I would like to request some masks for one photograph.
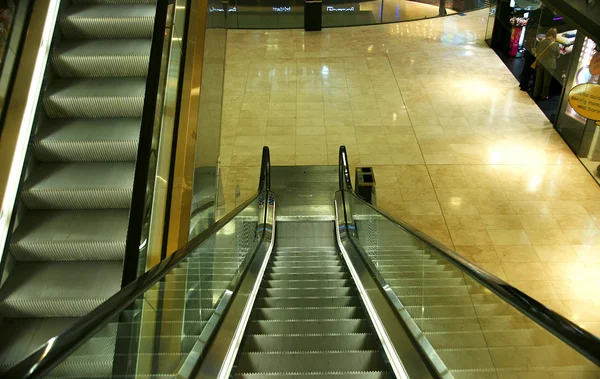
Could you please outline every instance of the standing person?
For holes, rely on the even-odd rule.
[[[547,31],[545,39],[539,42],[535,50],[536,56],[536,61],[534,62],[536,71],[536,76],[533,97],[536,98],[540,97],[541,100],[546,100],[549,96],[549,90],[553,72],[556,68],[556,59],[560,57],[560,46],[556,41],[557,35],[557,31],[554,27]]]

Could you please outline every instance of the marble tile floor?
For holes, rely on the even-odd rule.
[[[256,191],[262,145],[270,146],[273,165],[337,165],[339,145],[347,145],[352,166],[373,166],[377,182],[378,206],[421,230],[594,333],[600,336],[600,187],[569,149],[531,98],[519,89],[516,79],[483,40],[487,19],[486,10],[468,13],[465,17],[452,16],[421,21],[361,27],[326,29],[315,34],[297,30],[229,30],[228,35],[220,156],[226,201],[230,210],[236,203],[235,188],[242,190],[238,203]]]

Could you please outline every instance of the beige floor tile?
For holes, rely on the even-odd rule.
[[[566,244],[567,245],[535,245],[533,246],[541,262],[574,262],[579,260],[579,257],[574,248],[570,245]]]
[[[485,226],[480,216],[476,215],[450,215],[444,210],[444,216],[449,230],[485,230]]]
[[[567,238],[570,244],[575,245],[600,245],[600,229],[592,228],[586,229],[564,229],[563,233]]]
[[[544,262],[543,264],[547,274],[553,280],[561,280],[559,279],[567,280],[571,278],[586,278],[587,274],[585,267],[582,263],[578,262]]]
[[[589,215],[585,214],[578,214],[576,215],[554,215],[554,218],[558,224],[561,229],[582,229],[595,228],[596,226],[593,220]]]
[[[393,163],[392,156],[385,154],[360,154],[360,164],[364,166],[375,165],[389,165]]]
[[[401,188],[398,190],[404,202],[420,201],[423,202],[434,202],[438,200],[435,191],[431,188]],[[396,186],[399,187],[397,178],[396,180]]]
[[[547,215],[520,215],[519,218],[523,228],[526,230],[537,230],[558,229],[560,228],[559,224],[553,216]]]
[[[452,165],[429,165],[428,168],[433,184],[436,189],[454,189],[469,188],[463,176],[462,172],[460,168]]]
[[[414,215],[421,215],[438,216],[442,215],[439,205],[437,201],[431,202],[412,201],[410,202],[405,202],[405,208],[409,214]]]
[[[496,246],[527,245],[531,244],[524,230],[488,230],[488,232],[493,244]]]
[[[428,189],[433,187],[429,176],[428,171],[425,165],[396,165],[396,175],[398,182],[399,188],[413,189],[418,188],[424,188]]]
[[[571,245],[574,251],[576,252],[577,256],[581,262],[592,263],[600,263],[600,245]]]
[[[550,210],[547,205],[545,201],[511,201],[514,210],[517,215],[545,215],[550,214]]]
[[[502,266],[506,275],[509,281],[518,280],[548,280],[550,279],[546,273],[543,264],[535,261],[530,263],[502,263]]]
[[[531,262],[539,262],[539,259],[533,247],[529,246],[495,246],[497,256],[502,263],[508,263]]]
[[[475,204],[480,214],[485,215],[514,215],[515,212],[511,204],[508,200],[503,200],[496,199],[492,200],[476,200]]]
[[[490,238],[487,231],[483,230],[477,230],[451,229],[450,234],[455,245],[490,245],[491,243]]]
[[[501,263],[496,253],[494,246],[488,245],[482,245],[478,246],[470,245],[456,245],[456,251],[466,258],[473,262],[478,263]]]
[[[534,230],[526,230],[527,236],[532,244],[537,245],[564,245],[569,243],[567,238],[560,229],[536,229]]]
[[[521,223],[518,217],[513,215],[497,215],[481,214],[481,218],[487,230],[503,230],[518,229],[522,229]]]

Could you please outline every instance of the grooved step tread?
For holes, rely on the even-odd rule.
[[[44,121],[31,142],[37,159],[44,161],[135,161],[136,157],[140,130],[140,118],[100,118],[98,119],[61,119]]]
[[[321,307],[307,308],[309,307],[297,308],[288,307],[276,308],[272,307],[268,308],[256,308],[253,310],[252,319],[256,321],[261,320],[288,320],[292,319],[297,320],[317,320],[321,319],[325,320],[363,318],[366,317],[361,307],[355,307],[349,306],[347,307]]]
[[[331,306],[329,307],[342,306],[355,306],[361,304],[356,296],[346,296],[328,297],[324,296],[322,297],[258,297],[255,302],[255,306],[260,307],[324,307]]]
[[[60,210],[58,211],[29,211],[12,236],[10,244],[10,251],[17,260],[26,261],[34,260],[50,261],[73,260],[118,260],[123,258],[125,246],[128,221],[128,210]]]
[[[375,350],[365,351],[301,352],[286,353],[272,352],[263,352],[241,353],[238,365],[238,373],[253,372],[298,372],[303,373],[337,371],[381,371],[387,369],[380,352]]]
[[[83,162],[81,163],[42,163],[37,165],[25,183],[22,192],[22,199],[30,209],[95,209],[118,208],[124,209],[130,207],[135,162],[119,162],[101,163]]]
[[[150,17],[154,19],[156,7],[152,4],[141,4],[106,3],[87,3],[79,2],[72,5],[63,11],[60,18],[87,18],[91,19],[98,18],[143,18]]]
[[[45,92],[44,96],[47,100],[66,98],[100,98],[104,97],[117,98],[121,98],[144,97],[145,91],[146,77],[131,77],[129,78],[89,78],[67,79],[58,79],[53,81]]]
[[[17,262],[0,291],[0,314],[7,317],[79,317],[89,312],[119,290],[122,271],[122,261],[103,261],[101,262]]]
[[[56,74],[63,78],[86,77],[125,77],[142,76],[147,75],[151,43],[151,39],[99,39],[97,40],[63,40],[57,47],[51,57],[52,66]]]
[[[247,335],[244,345],[244,352],[271,352],[294,351],[321,351],[344,350],[376,350],[378,347],[378,340],[376,336],[370,333],[357,333],[355,334],[330,334],[308,335]]]
[[[82,143],[100,141],[116,142],[119,141],[134,141],[137,143],[140,133],[140,118],[108,118],[88,119],[82,118],[78,119],[50,120],[44,122],[34,137],[33,143],[56,142],[73,142]]]
[[[121,40],[107,39],[98,39],[96,40],[66,40],[61,42],[56,48],[53,53],[54,57],[83,57],[87,56],[92,57],[117,56],[141,56],[150,57],[151,40],[147,39],[125,39]]]

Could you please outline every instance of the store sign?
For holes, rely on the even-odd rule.
[[[600,122],[600,85],[596,84],[582,84],[574,87],[569,93],[569,103],[574,110],[583,117],[599,122]]]
[[[600,74],[600,52],[596,52],[592,58],[591,58],[589,66],[589,70],[591,75],[596,75]]]
[[[355,10],[355,8],[354,6],[346,8],[339,8],[331,6],[327,6],[326,9],[329,12],[351,12]]]
[[[291,7],[283,6],[279,6],[281,7],[272,7],[272,10],[276,12],[291,12]]]
[[[220,12],[224,12],[224,9],[222,8],[218,8],[213,7],[209,8],[209,13]],[[236,6],[228,9],[228,12],[236,12],[237,10]]]
[[[515,0],[516,7],[520,8],[524,10],[532,11],[541,8],[541,1],[539,0]]]

